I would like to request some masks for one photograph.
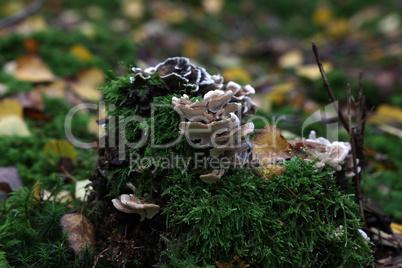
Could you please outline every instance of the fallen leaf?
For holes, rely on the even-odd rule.
[[[234,68],[229,68],[224,70],[222,74],[226,82],[227,81],[233,81],[245,84],[250,83],[251,79],[251,77],[250,73],[249,73],[242,68],[236,67],[232,67]]]
[[[296,70],[296,75],[303,77],[305,77],[311,80],[316,80],[322,77],[321,76],[319,69],[316,64],[309,64],[311,65],[307,65],[299,66]],[[324,70],[328,73],[330,70],[331,72],[332,66],[328,63],[323,63],[323,66]]]
[[[276,85],[273,86],[271,91],[269,93],[268,92],[266,97],[276,104],[279,105],[283,104],[283,103],[286,99],[286,97],[287,93],[294,89],[295,89],[295,83],[291,82],[289,82],[285,83]]]
[[[390,225],[391,229],[396,233],[400,235],[402,235],[402,225],[392,222]]]
[[[260,176],[264,179],[270,179],[274,176],[279,176],[285,172],[286,170],[286,169],[283,165],[273,164],[267,164],[257,170]]]
[[[72,46],[69,51],[70,53],[78,58],[83,61],[88,61],[92,59],[93,57],[92,53],[85,47],[82,45],[79,44]]]
[[[104,74],[102,70],[94,67],[95,68],[90,68],[82,71],[77,74],[76,81],[72,87],[75,93],[85,100],[95,101],[99,101],[102,96],[102,91],[95,89],[102,85],[104,81]]]
[[[91,182],[88,178],[87,180],[79,181],[76,182],[75,193],[75,197],[83,201],[85,199],[86,191],[86,186],[89,184],[91,184]]]
[[[18,189],[23,186],[18,170],[14,167],[0,167],[0,183],[3,183],[8,185],[10,189],[14,191],[14,190]]]
[[[35,109],[29,108],[25,108],[24,111],[24,118],[29,118],[34,120],[38,120],[46,122],[48,122],[51,120],[52,116],[44,113],[44,112],[39,111]]]
[[[72,214],[67,214],[62,217],[61,221],[61,225],[63,229],[63,233],[68,234],[68,239],[70,246],[76,255],[81,259],[83,258],[81,251],[87,247],[95,243],[95,232],[93,224],[87,219],[84,215],[76,213],[70,213]]]
[[[65,203],[73,200],[73,196],[72,195],[69,191],[64,189],[65,190],[61,190],[57,195],[52,195],[52,193],[46,190],[44,190],[42,198],[43,200],[52,201],[57,201],[61,203]]]
[[[317,25],[321,26],[329,23],[333,18],[333,14],[331,9],[326,5],[320,5],[314,11],[312,20],[315,25]]]
[[[47,25],[46,21],[43,16],[38,15],[34,15],[28,17],[17,24],[15,28],[13,30],[14,32],[19,33],[26,36],[32,34],[33,32],[42,31],[46,29]]]
[[[202,43],[198,40],[194,39],[190,39],[185,42],[184,42],[182,50],[184,56],[191,59],[192,58],[197,58],[199,55],[202,49]]]
[[[55,80],[56,76],[52,73],[48,66],[37,56],[33,55],[26,55],[17,59],[16,64],[16,68],[14,72],[14,76],[18,79],[24,81],[37,83],[42,82],[46,82]]]
[[[339,18],[341,19],[334,20],[330,22],[327,26],[326,32],[328,36],[329,36],[336,39],[343,37],[350,31],[350,27],[349,20],[348,20],[344,18]]]
[[[217,15],[220,13],[225,2],[225,0],[202,0],[202,6],[205,11],[206,12],[213,15]]]
[[[46,84],[41,84],[34,88],[36,89],[34,90],[38,90],[42,93],[49,97],[56,98],[65,98],[66,94],[66,92],[67,84],[65,80],[60,79],[53,82]]]
[[[7,99],[0,100],[0,119],[2,119],[11,115],[13,115],[17,116],[21,118],[23,117],[23,108],[21,104],[18,100],[14,99],[6,98]]]
[[[278,59],[278,66],[284,69],[289,68],[295,68],[299,66],[303,63],[304,59],[302,52],[298,50],[290,50],[284,54]]]
[[[377,108],[375,112],[368,118],[368,122],[379,124],[400,124],[402,121],[402,109],[388,104],[382,104],[377,107]]]
[[[391,13],[384,18],[378,22],[378,28],[381,33],[388,35],[397,34],[400,29],[401,22],[401,18],[399,14],[395,13]]]
[[[27,137],[31,136],[31,134],[26,124],[23,119],[19,116],[15,115],[11,115],[0,119],[0,136],[14,136],[12,135],[23,137]]]
[[[67,157],[74,161],[75,162],[77,161],[76,156],[76,152],[74,148],[68,141],[64,140],[55,140],[48,142],[45,146],[44,150],[44,154],[52,153],[53,154],[62,157]]]
[[[121,5],[121,10],[124,15],[129,18],[134,19],[140,19],[144,14],[144,4],[142,0],[133,0],[131,1],[123,1]]]
[[[292,158],[293,156],[291,147],[289,143],[281,134],[280,130],[274,125],[268,125],[263,128],[259,134],[252,139],[253,146],[253,151],[257,156],[259,160],[260,165],[264,166],[271,163],[274,163]]]
[[[27,52],[31,54],[38,54],[39,48],[39,41],[35,39],[29,38],[24,40],[24,45]]]

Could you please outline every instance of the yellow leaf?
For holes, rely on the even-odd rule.
[[[183,55],[186,57],[191,58],[195,58],[200,54],[201,50],[202,43],[198,40],[192,39],[190,39],[186,41],[183,46]]]
[[[348,33],[350,29],[350,25],[348,20],[344,18],[342,18],[331,22],[332,23],[329,23],[326,29],[326,33],[331,37],[337,39],[343,37]]]
[[[392,222],[390,225],[390,226],[394,232],[400,235],[402,235],[402,225]]]
[[[286,170],[286,169],[283,165],[273,164],[267,164],[261,168],[258,169],[258,172],[260,176],[264,179],[270,179],[274,176],[279,176],[285,172]]]
[[[307,65],[301,66],[296,69],[296,74],[299,76],[305,77],[311,80],[316,80],[322,77],[321,76],[318,66],[315,64],[310,64],[312,65]],[[327,63],[323,63],[323,67],[326,73],[327,73],[332,70],[332,68],[331,64]]]
[[[234,68],[229,68],[223,71],[223,74],[222,74],[226,82],[227,81],[233,81],[238,82],[243,84],[247,84],[250,83],[251,79],[251,77],[250,73],[249,73],[242,68],[236,67],[232,67]]]
[[[134,19],[139,19],[143,17],[144,13],[144,5],[142,0],[126,0],[122,2],[121,6],[121,10],[124,15],[129,18]]]
[[[290,143],[282,136],[280,130],[274,125],[268,125],[263,128],[259,134],[252,139],[253,149],[254,154],[256,154],[259,160],[262,167],[268,164],[274,163],[288,159],[292,158],[293,156],[291,153],[292,151]]]
[[[91,245],[95,243],[95,232],[93,224],[83,215],[78,213],[70,213],[72,214],[67,214],[63,216],[60,223],[63,229],[63,233],[68,234],[68,239],[70,246],[73,250],[76,255],[81,259],[83,258],[80,251]]]
[[[93,56],[91,52],[85,47],[82,45],[79,44],[72,46],[69,51],[70,53],[78,58],[83,61],[89,61],[91,60]]]
[[[223,6],[225,1],[223,0],[202,0],[202,6],[205,11],[206,12],[210,14],[217,15],[221,12]]]
[[[20,117],[16,115],[11,115],[0,119],[0,136],[11,136],[15,135],[16,136],[27,137],[31,136],[31,134],[27,126],[21,117]]]
[[[76,81],[73,85],[73,90],[82,98],[86,100],[95,101],[99,101],[102,96],[102,91],[95,89],[102,85],[104,81],[104,74],[102,70],[98,68],[94,67],[95,68],[90,68],[82,71],[77,74]]]
[[[68,141],[64,140],[55,140],[48,142],[45,146],[44,150],[44,154],[49,154],[49,153],[62,157],[67,157],[76,162],[76,152],[74,148]]]
[[[319,26],[327,24],[332,20],[333,16],[332,10],[327,6],[326,5],[322,5],[317,7],[313,14],[313,18],[312,19],[314,24]]]
[[[26,55],[17,59],[16,68],[14,72],[14,76],[18,79],[24,81],[37,83],[40,82],[47,82],[55,80],[56,77],[51,71],[48,67],[38,56],[32,55]]]
[[[278,64],[281,68],[285,69],[286,68],[295,68],[303,63],[304,59],[302,52],[298,50],[290,50],[281,56],[278,60]]]
[[[390,124],[395,123],[402,122],[402,110],[401,108],[392,106],[388,104],[382,104],[376,109],[375,113],[368,118],[368,122],[379,124]]]
[[[286,82],[288,83],[285,83],[273,86],[272,89],[268,94],[267,92],[267,98],[268,98],[274,102],[276,104],[280,105],[285,101],[287,93],[295,88],[295,84],[291,82]]]
[[[14,99],[6,98],[7,99],[0,100],[0,119],[2,119],[6,117],[11,115],[15,115],[21,118],[23,118],[23,108],[21,104],[18,100]]]

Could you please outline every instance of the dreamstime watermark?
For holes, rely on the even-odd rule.
[[[208,118],[198,116],[192,121],[203,122],[191,128],[189,123],[181,125],[176,138],[165,144],[157,142],[156,129],[158,123],[155,119],[158,111],[161,109],[174,109],[174,105],[164,104],[152,104],[149,118],[142,117],[138,115],[124,116],[109,116],[104,126],[104,132],[108,131],[108,135],[101,135],[105,133],[99,133],[99,140],[88,143],[81,141],[74,136],[72,127],[74,118],[76,114],[83,110],[98,110],[101,118],[101,111],[106,108],[104,101],[97,104],[87,103],[80,104],[72,108],[66,116],[64,124],[66,136],[70,143],[77,147],[85,149],[111,147],[118,148],[119,159],[125,161],[127,149],[140,148],[146,145],[154,149],[161,149],[172,148],[185,139],[188,144],[194,148],[199,149],[211,147],[223,147],[225,146],[235,148],[239,146],[239,141],[243,139],[241,131],[234,131],[238,126],[239,122],[245,121],[244,123],[259,121],[260,125],[277,125],[282,121],[286,121],[286,116],[272,117],[270,122],[266,117],[259,115],[250,116],[246,118],[236,118],[239,120],[227,120],[227,124],[220,126],[214,122],[209,122]],[[309,116],[303,123],[301,127],[301,138],[306,136],[305,129],[315,123],[319,122],[323,122],[327,124],[326,138],[331,141],[338,140],[338,124],[337,122],[338,102],[333,102],[318,110]],[[162,158],[140,158],[140,155],[130,154],[130,163],[138,168],[153,167],[157,166],[162,168],[177,167],[176,163],[179,163],[185,169],[189,167],[189,163],[200,157],[195,155],[192,159],[183,159],[176,155],[174,157]],[[127,129],[132,129],[134,125],[141,129],[141,133],[135,141],[131,141],[127,140]],[[225,166],[225,162],[231,162],[223,157],[210,159],[208,165],[208,167],[219,166]],[[223,145],[219,139],[220,134],[232,131]],[[276,148],[276,144],[262,144],[254,146],[260,149],[265,146]],[[108,104],[107,109],[110,113],[116,110],[115,104]],[[183,114],[177,113],[181,118],[181,122],[186,122],[185,118]],[[259,133],[267,130],[258,128],[255,132]],[[199,137],[204,137],[205,140],[201,139],[195,140],[194,136]],[[270,140],[276,142],[275,138]],[[197,161],[197,166],[201,166]],[[207,158],[204,154],[203,159]],[[240,117],[242,113],[238,113]]]

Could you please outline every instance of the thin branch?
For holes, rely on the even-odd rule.
[[[334,96],[326,76],[321,60],[319,56],[317,47],[314,41],[312,41],[312,47],[316,60],[318,66],[323,80],[324,89],[325,88],[329,97],[332,102],[336,102],[335,96]],[[345,130],[349,132],[349,129],[348,124],[341,111],[342,110],[336,107],[334,108],[338,111],[338,116]]]
[[[39,0],[36,0],[27,6],[27,8],[25,9],[13,16],[8,17],[4,19],[0,20],[0,29],[3,28],[10,26],[17,23],[22,20],[37,12],[42,8],[43,4],[43,2]]]

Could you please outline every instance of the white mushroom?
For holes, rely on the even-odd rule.
[[[201,175],[200,178],[201,180],[207,183],[215,183],[217,181],[223,176],[225,171],[222,169],[220,170],[214,170],[210,173],[209,174]]]
[[[204,99],[208,101],[208,105],[207,106],[208,110],[212,112],[212,113],[216,113],[231,100],[232,96],[233,96],[233,92],[229,91],[217,90],[213,90],[211,91],[210,91],[204,95]]]
[[[112,202],[115,208],[123,212],[133,214],[139,214],[141,217],[140,221],[142,221],[146,218],[151,219],[159,212],[160,208],[157,204],[147,204],[142,200],[138,199],[135,195],[135,188],[131,183],[126,185],[133,190],[134,194],[124,194],[120,196],[120,199],[113,199]]]

